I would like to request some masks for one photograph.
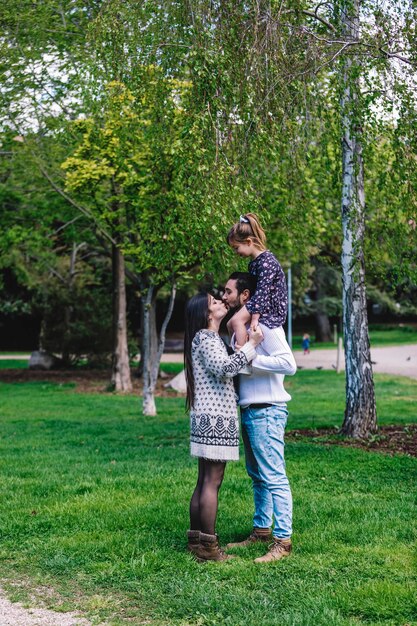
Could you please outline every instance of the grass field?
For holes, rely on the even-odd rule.
[[[3,369],[27,369],[28,367],[28,360],[14,359],[0,359],[0,370]]]
[[[0,576],[14,598],[47,597],[47,604],[62,610],[78,608],[96,623],[105,619],[109,625],[150,624],[165,626],[384,625],[417,624],[416,583],[412,547],[416,537],[415,495],[416,459],[404,456],[389,456],[305,441],[287,444],[287,467],[294,494],[294,551],[291,559],[265,566],[255,565],[251,560],[262,552],[260,545],[238,552],[240,558],[226,564],[196,564],[184,550],[188,502],[196,478],[196,463],[188,454],[188,421],[182,399],[159,398],[157,418],[141,417],[138,398],[76,393],[71,385],[29,383],[0,386],[0,476],[2,499],[0,514]],[[293,396],[289,428],[340,424],[343,407],[343,379],[332,372],[301,372],[286,385]],[[228,465],[220,499],[218,530],[223,542],[244,536],[251,527],[252,500],[250,486],[242,461]],[[380,422],[389,423],[416,421],[417,381],[376,375]]]

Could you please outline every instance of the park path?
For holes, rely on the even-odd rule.
[[[91,622],[72,613],[68,613],[56,612],[48,609],[34,608],[25,608],[21,603],[14,603],[8,600],[4,592],[0,586],[0,626],[91,626]]]
[[[373,365],[373,372],[405,376],[417,379],[417,344],[408,344],[405,345],[378,347],[371,348],[371,357]],[[310,354],[304,355],[302,351],[294,351],[297,366],[301,369],[335,369],[337,360],[337,348],[332,349],[323,349],[311,350]],[[341,366],[344,370],[344,356],[342,352]]]
[[[371,349],[371,356],[373,363],[373,371],[377,373],[382,373],[405,376],[417,379],[417,344],[407,344],[405,345],[375,347]],[[301,369],[320,369],[331,370],[336,368],[337,354],[337,347],[330,349],[312,349],[309,355],[303,355],[302,351],[295,350],[294,353],[297,365]],[[165,353],[162,357],[162,363],[176,363],[183,362],[183,353]],[[0,360],[16,360],[29,359],[29,355],[0,355]],[[344,358],[342,354],[341,364],[341,368],[344,369]]]
[[[408,345],[377,347],[371,349],[371,357],[373,364],[373,372],[405,376],[417,379],[417,344]],[[297,365],[301,369],[320,369],[331,370],[336,368],[337,356],[337,347],[333,349],[323,349],[311,350],[310,354],[304,355],[302,351],[294,350],[294,355]],[[164,354],[161,362],[183,362],[183,354],[174,353],[172,354]],[[342,352],[341,367],[344,370],[344,356]]]

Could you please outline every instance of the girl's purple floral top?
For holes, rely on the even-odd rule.
[[[257,258],[251,261],[248,268],[249,272],[257,278],[257,287],[255,293],[246,304],[247,309],[251,314],[260,313],[260,322],[269,328],[274,328],[284,325],[287,316],[288,300],[287,288],[284,271],[276,258],[270,251],[266,250],[260,254]]]

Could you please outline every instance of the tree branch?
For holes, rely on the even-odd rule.
[[[117,245],[115,240],[111,236],[98,225],[96,220],[92,214],[84,207],[80,205],[76,202],[59,187],[52,179],[49,174],[38,160],[38,166],[41,172],[46,179],[57,193],[58,193],[75,208],[79,211],[89,219],[93,221],[98,231],[109,241],[114,245]]]
[[[161,328],[157,356],[157,362],[155,365],[154,376],[156,371],[156,375],[159,369],[159,366],[165,345],[166,329],[171,318],[175,301],[177,285],[175,280],[172,282],[170,299],[168,309]],[[155,377],[156,382],[156,376]]]
[[[302,13],[307,16],[312,17],[320,22],[328,28],[334,32],[335,31],[335,27],[329,22],[323,18],[318,15],[317,12],[320,6],[321,5],[318,5],[315,10],[316,11],[312,12],[307,10],[302,10]]]
[[[83,216],[79,215],[77,216],[68,222],[64,224],[54,231],[54,235],[58,234],[59,232],[63,230],[67,227],[80,219]]]

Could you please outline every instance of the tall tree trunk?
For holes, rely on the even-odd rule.
[[[44,310],[42,313],[42,317],[40,327],[39,338],[38,343],[39,347],[39,351],[44,351],[46,350],[45,345],[45,338],[47,334],[47,329],[46,314]]]
[[[315,338],[316,342],[330,342],[333,338],[329,318],[326,312],[320,310],[316,310],[315,315]]]
[[[153,293],[151,304],[149,311],[149,347],[150,363],[155,364],[157,360],[158,348],[158,335],[156,314],[157,296],[157,290],[155,289]]]
[[[329,270],[322,264],[324,263],[317,257],[312,259],[312,262],[315,267],[313,278],[315,289],[315,342],[328,342],[332,341],[332,335],[329,317],[323,302],[324,298],[328,295],[329,291],[328,278]]]
[[[154,394],[159,370],[160,362],[164,350],[166,329],[172,314],[176,293],[176,283],[172,282],[171,295],[167,313],[163,322],[159,338],[156,353],[154,350],[154,343],[152,340],[152,320],[155,313],[155,286],[149,286],[143,301],[142,347],[143,377],[143,415],[156,416],[156,408]]]
[[[143,299],[143,312],[142,335],[142,353],[141,357],[142,365],[143,389],[143,415],[156,416],[156,408],[154,396],[154,390],[152,387],[152,377],[151,373],[152,367],[151,341],[152,325],[151,321],[153,296],[154,292],[154,286],[150,285],[146,291],[146,295]]]
[[[360,115],[358,97],[360,88],[358,61],[349,54],[345,56],[342,77],[341,111],[343,134],[342,140],[343,162],[342,207],[343,241],[341,258],[343,277],[343,312],[346,370],[346,406],[342,432],[353,437],[367,437],[377,429],[377,422],[373,375],[371,361],[366,302],[365,273],[363,242],[365,223],[364,219],[365,199]],[[356,40],[359,35],[359,0],[352,0],[344,3],[342,17],[343,34],[346,39]]]
[[[71,324],[73,315],[74,307],[72,303],[74,298],[74,285],[76,273],[77,254],[87,245],[85,242],[77,245],[74,241],[70,259],[70,264],[68,278],[66,285],[68,289],[69,295],[68,299],[69,303],[64,310],[64,329],[62,347],[62,358],[64,365],[70,365],[71,363],[70,345],[71,339]]]
[[[130,370],[128,349],[127,330],[126,295],[125,264],[124,258],[122,253],[113,243],[112,250],[113,292],[113,351],[112,374],[112,384],[117,392],[132,392],[132,386]]]

